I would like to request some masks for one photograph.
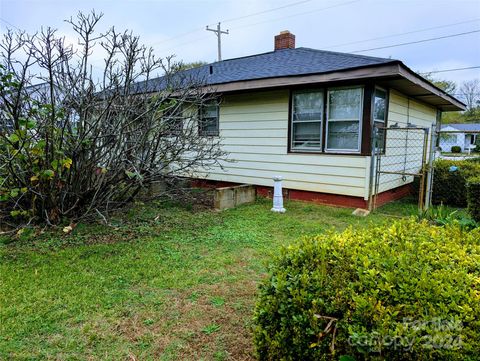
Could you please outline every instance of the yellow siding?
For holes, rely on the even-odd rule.
[[[293,154],[287,152],[288,138],[288,108],[289,96],[287,90],[225,96],[220,108],[220,135],[222,139],[223,149],[229,153],[227,162],[223,162],[224,170],[218,167],[198,176],[214,180],[237,182],[268,186],[273,186],[272,176],[281,175],[285,178],[284,187],[294,189],[338,194],[365,197],[367,180],[367,158],[362,156],[315,154]]]
[[[421,168],[421,164],[423,147],[423,132],[419,131],[408,131],[408,140],[405,131],[391,131],[387,131],[386,150],[385,155],[381,159],[381,170],[400,171],[405,169],[409,172],[415,173]],[[406,127],[408,122],[414,124],[420,128],[431,128],[436,121],[436,108],[428,106],[424,104],[410,99],[398,92],[392,90],[390,93],[388,115],[388,127],[397,123],[399,127]],[[412,182],[414,177],[408,176],[402,179],[402,175],[381,175],[379,190],[381,192],[401,186]],[[426,149],[429,150],[429,142]]]

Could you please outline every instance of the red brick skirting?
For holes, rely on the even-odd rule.
[[[283,189],[285,199],[307,201],[322,204],[353,208],[368,208],[368,202],[361,197],[325,193],[309,191],[289,189]],[[412,194],[412,184],[408,184],[397,188],[383,192],[377,197],[377,207],[392,201],[397,200]],[[233,186],[239,185],[239,183],[199,179],[192,180],[192,187],[205,188],[215,188]],[[256,191],[258,195],[265,197],[271,198],[273,194],[273,187],[260,186],[256,186]]]
[[[410,183],[381,193],[378,195],[376,203],[377,207],[383,205],[392,201],[398,200],[405,197],[413,194],[413,185]]]

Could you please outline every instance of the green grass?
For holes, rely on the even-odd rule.
[[[365,218],[351,216],[352,209],[335,208],[300,202],[286,202],[287,214],[270,213],[271,201],[260,200],[256,203],[219,213],[207,210],[194,211],[183,208],[152,203],[134,207],[113,221],[115,227],[95,225],[78,225],[70,235],[64,235],[61,229],[37,234],[27,232],[10,244],[7,238],[0,239],[0,359],[36,360],[40,359],[77,360],[95,359],[110,360],[208,360],[253,359],[250,326],[256,291],[257,282],[264,276],[268,259],[283,245],[294,241],[303,235],[317,234],[331,228],[364,227],[371,223],[387,222],[390,215],[405,216],[416,212],[415,206],[407,202],[396,202]]]

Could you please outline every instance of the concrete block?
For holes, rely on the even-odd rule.
[[[352,213],[352,215],[364,217],[368,216],[370,213],[369,211],[365,209],[357,208]]]
[[[254,202],[256,198],[256,190],[254,186],[250,185],[240,185],[238,186],[226,187],[218,188],[214,190],[214,208],[218,210],[222,210],[236,207],[236,206],[247,203]]]

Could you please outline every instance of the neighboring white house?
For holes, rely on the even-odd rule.
[[[199,114],[205,114],[208,134],[199,129],[201,135],[218,137],[231,162],[225,162],[223,166],[197,173],[197,178],[218,184],[233,183],[245,183],[255,185],[261,194],[265,194],[272,185],[272,176],[281,175],[290,198],[307,199],[325,203],[365,207],[370,196],[372,167],[372,127],[414,127],[431,129],[437,122],[442,111],[464,110],[464,104],[412,71],[399,60],[295,47],[295,36],[287,31],[275,36],[274,51],[217,62],[185,71],[186,75],[205,79],[208,87],[220,95],[220,103],[211,105]],[[412,178],[399,175],[385,179],[378,188],[383,193],[394,192],[393,196],[386,195],[381,199],[392,199],[402,194],[401,188],[411,183]],[[391,156],[395,141],[387,134],[387,139],[381,146],[385,151],[384,163],[396,163],[395,157]],[[412,163],[413,146],[406,146],[402,148],[402,163]],[[149,91],[162,91],[162,78],[158,78]],[[417,160],[419,170],[421,163]]]
[[[441,150],[445,152],[450,152],[453,146],[459,146],[462,152],[467,152],[475,148],[476,146],[477,139],[480,139],[480,123],[468,123],[464,124],[443,124],[441,128],[440,143]]]

